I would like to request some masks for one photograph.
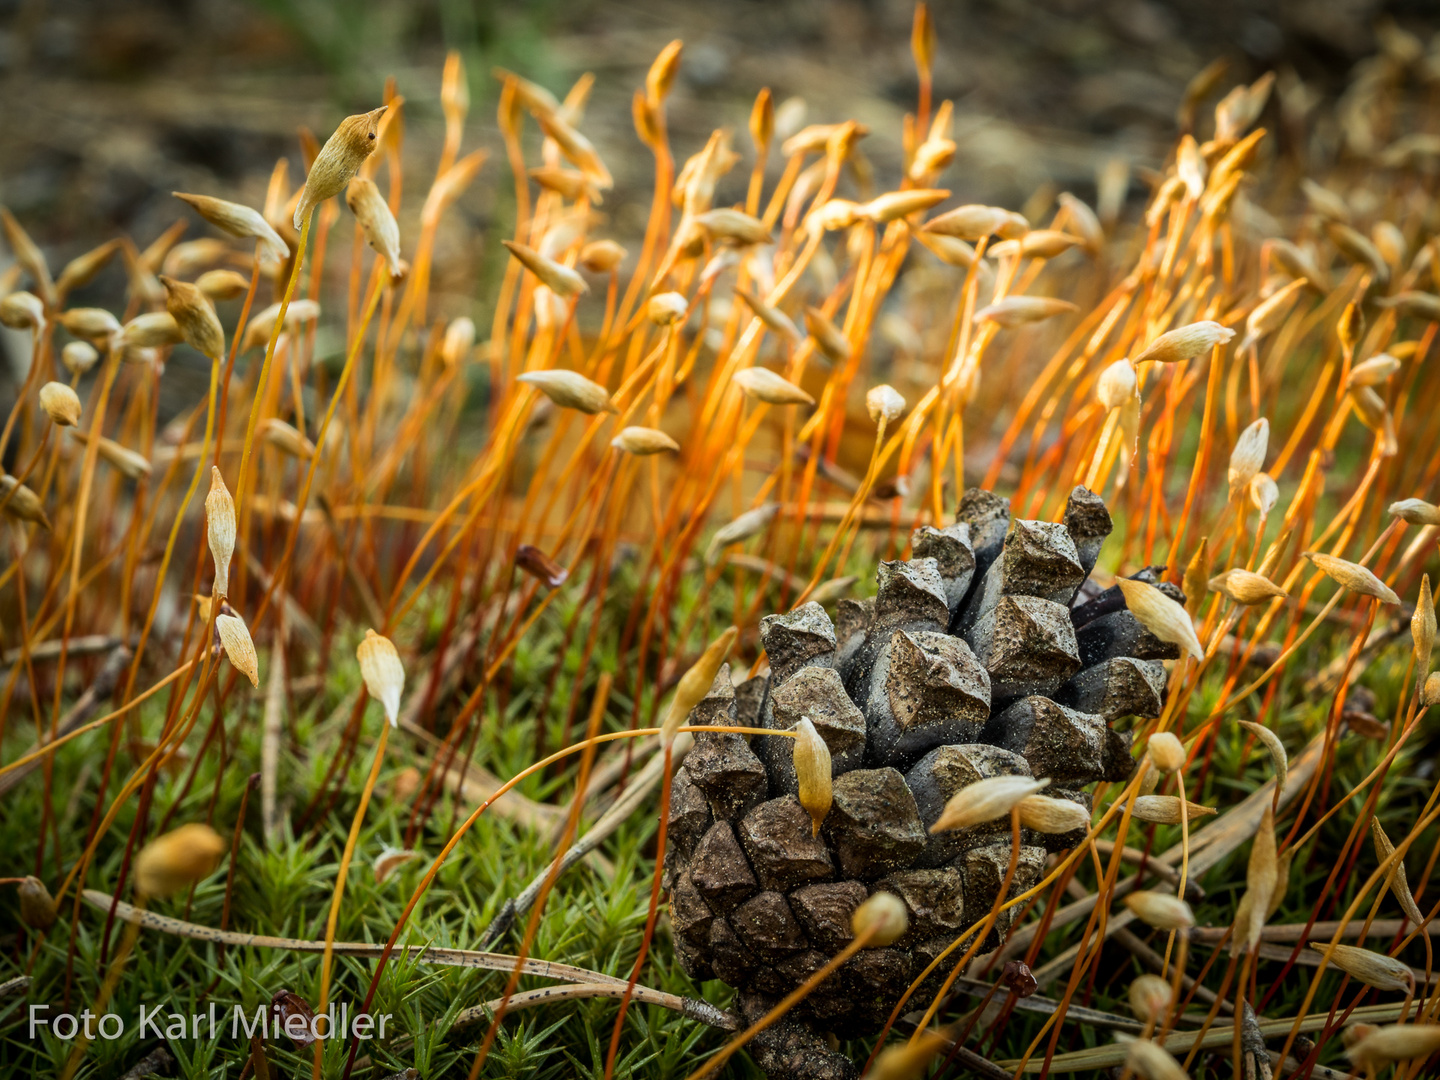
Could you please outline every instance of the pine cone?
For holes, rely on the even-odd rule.
[[[754,1000],[787,994],[849,942],[854,908],[875,890],[890,890],[908,905],[911,929],[893,946],[860,951],[795,1008],[792,1018],[850,1036],[879,1029],[913,978],[964,929],[990,912],[1010,862],[1009,818],[935,835],[927,832],[950,797],[975,779],[1004,774],[1051,778],[1046,793],[1090,806],[1089,783],[1128,780],[1133,768],[1129,736],[1108,726],[1121,716],[1158,717],[1166,683],[1162,659],[1178,657],[1178,649],[1151,636],[1127,609],[1118,588],[1087,588],[1087,578],[1113,525],[1101,498],[1079,486],[1070,495],[1063,524],[1010,519],[1008,500],[974,489],[961,499],[956,525],[916,530],[911,560],[880,563],[875,599],[839,602],[838,627],[817,602],[761,620],[761,635],[771,672],[733,687],[726,668],[688,719],[691,725],[738,724],[784,731],[807,716],[831,749],[835,798],[818,839],[799,800],[790,738],[702,733],[672,781],[667,868],[676,948],[684,969],[696,979],[719,978]],[[1024,831],[1009,895],[1018,895],[1040,878],[1048,852],[1073,846],[1082,834],[1055,836]],[[1002,913],[984,948],[1000,944],[1012,919]],[[1158,566],[1136,576],[1157,583]]]

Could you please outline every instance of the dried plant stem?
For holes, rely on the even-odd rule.
[[[145,781],[172,758],[192,730],[198,718],[200,706],[217,670],[212,651],[208,646],[214,632],[214,616],[213,611],[201,641],[204,659],[198,685],[185,716],[172,724],[169,720],[157,740],[157,746],[134,771],[131,777],[117,793],[79,858],[55,894],[57,902],[66,895],[71,884],[87,870],[95,851],[126,801]],[[78,913],[81,894],[77,891],[74,910]],[[186,671],[187,679],[194,672],[193,661]],[[184,687],[176,701],[183,700]]]
[[[297,244],[290,276],[280,308],[272,328],[257,381],[255,395],[247,423],[240,464],[235,483],[234,502],[241,509],[242,518],[237,535],[247,536],[251,501],[246,498],[250,459],[253,451],[254,436],[278,341],[285,327],[286,318],[299,278],[314,216],[313,210],[305,217]]]
[[[322,961],[317,1012],[324,1014],[328,1006],[334,939],[347,876],[366,811],[377,780],[391,728],[389,724],[383,724],[377,739],[372,765],[361,793],[339,864],[326,926],[326,947]],[[316,1040],[313,1075],[318,1080],[323,1058],[324,1040]]]
[[[0,794],[10,789],[20,778],[32,771],[34,763],[43,758],[47,758],[65,744],[89,732],[102,727],[133,709],[191,669],[196,661],[192,659],[182,664],[140,695],[132,699],[123,707],[73,730],[59,734],[54,740],[46,739],[39,748],[0,769],[0,778],[13,773],[16,778],[0,784]]]
[[[564,852],[558,863],[560,874],[591,853],[633,815],[645,801],[663,776],[664,766],[663,755],[657,753],[639,772],[629,779],[624,791],[580,839]],[[515,917],[528,911],[535,902],[551,871],[548,866],[512,901],[505,905],[482,937],[482,943],[493,943],[512,925]],[[693,742],[693,734],[682,733],[672,746],[673,759],[677,762],[683,759]],[[620,758],[612,765],[624,767],[624,759]],[[591,786],[598,789],[602,786],[597,779]]]
[[[1109,1068],[1123,1064],[1127,1050],[1126,1045],[1116,1043],[1057,1055],[1048,1062],[1048,1074],[1057,1075]],[[1163,1042],[1164,1048],[1174,1055],[1231,1045],[1235,1025],[1227,1025],[1204,1033],[1187,1031],[1171,1033]],[[1302,1032],[1321,1031],[1326,1027],[1328,1016],[1302,1014],[1294,1018],[1259,1021],[1259,1031],[1267,1039],[1277,1038],[1296,1024]],[[1359,1007],[1352,1012],[1352,1019],[1358,1023],[1393,1023],[1401,1014],[1403,1006],[1399,1003]],[[1025,1073],[1040,1073],[1045,1066],[1040,1063],[1023,1064],[1018,1060],[998,1061],[1001,1067]],[[1289,1061],[1288,1049],[1281,1055]],[[1426,1001],[1431,1004],[1440,998],[1431,998]]]
[[[139,906],[128,904],[100,891],[83,890],[84,901],[99,910],[115,909],[117,919],[168,934],[234,947],[279,949],[288,951],[322,953],[326,950],[324,940],[292,939],[221,930],[157,914]],[[402,953],[412,962],[510,972],[519,960],[523,965],[523,974],[585,984],[606,984],[622,991],[627,981],[603,973],[550,961],[519,957],[509,954],[420,945],[403,947]],[[333,942],[333,955],[369,959],[377,958],[383,950],[383,945],[364,942]]]
[[[1179,791],[1179,802],[1181,822],[1181,863],[1176,894],[1184,898],[1189,866],[1190,845],[1189,840],[1189,804],[1186,797],[1183,767],[1175,775]],[[1183,975],[1188,941],[1182,933],[1174,980],[1174,992],[1171,999],[1179,1001],[1179,982]],[[1176,932],[1172,931],[1167,940],[1161,973],[1162,977],[1167,974],[1171,949],[1175,942]]]
[[[864,480],[855,493],[845,515],[835,530],[827,546],[815,564],[815,570],[806,588],[794,602],[795,607],[803,605],[824,577],[838,545],[848,536],[853,539],[854,534],[850,532],[851,519],[855,511],[863,505],[874,483],[877,461],[884,439],[888,418],[882,415],[878,421],[877,430]],[[842,556],[841,566],[845,562]]]
[[[1406,852],[1423,831],[1440,818],[1440,809],[1431,809],[1427,804],[1427,811],[1416,823],[1409,834],[1398,843],[1393,851],[1362,884],[1340,920],[1342,926],[1338,927],[1328,944],[1332,946],[1338,944],[1342,936],[1343,925],[1352,920],[1368,893],[1386,880],[1393,867],[1401,865]],[[1296,1038],[1301,1032],[1321,982],[1318,974],[1308,989],[1299,1014],[1289,1029],[1281,1052],[1282,1056],[1288,1056]],[[1322,956],[1322,961],[1318,968],[1322,974],[1325,969],[1327,956]],[[1431,1002],[1427,999],[1421,1002],[1422,1009]],[[1434,803],[1434,792],[1430,802]]]
[[[496,999],[464,1010],[457,1014],[451,1026],[456,1028],[499,1015],[502,1009],[508,1012],[566,1001],[598,998],[623,999],[628,994],[636,1001],[669,1009],[720,1030],[735,1031],[739,1026],[739,1018],[702,999],[688,998],[642,986],[623,983],[603,982],[573,984],[514,993],[507,998]]]
[[[312,457],[298,498],[295,520],[287,537],[286,546],[276,570],[256,611],[255,619],[257,623],[264,614],[274,590],[286,580],[295,548],[298,541],[303,514],[322,455],[317,451]],[[377,278],[373,284],[359,331],[348,353],[329,405],[317,433],[317,446],[323,446],[337,407],[346,389],[380,294],[380,282]]]
[[[1274,804],[1274,782],[1272,778],[1236,806],[1194,831],[1191,842],[1191,869],[1198,876],[1224,859],[1254,834],[1265,806]],[[1290,780],[1280,798],[1279,807],[1287,805],[1314,774],[1321,762],[1325,737],[1322,733],[1315,736],[1290,764]],[[1056,912],[1050,924],[1053,929],[1070,923],[1093,911],[1102,894],[1098,893],[1089,899],[1069,905]],[[1072,946],[1034,972],[1043,987],[1069,965],[1078,953],[1078,946]],[[1108,894],[1109,900],[1117,899],[1137,887],[1138,879],[1130,878],[1113,885]],[[1107,934],[1128,925],[1135,918],[1130,911],[1121,911],[1107,921]],[[1011,934],[1012,947],[1018,949],[1030,944],[1034,935],[1029,927]],[[1155,857],[1169,865],[1180,859],[1178,846]]]
[[[94,476],[98,460],[99,442],[106,410],[119,367],[119,358],[112,356],[105,361],[97,403],[90,413],[92,417],[81,472],[81,478],[76,504],[76,516],[73,528],[74,543],[70,559],[69,586],[64,612],[61,648],[54,678],[54,693],[51,713],[50,740],[53,744],[57,738],[67,653],[63,643],[68,641],[72,634],[76,608],[80,594],[79,577],[86,535],[85,528]],[[45,834],[50,811],[49,793],[51,760],[47,756],[45,767],[46,797],[42,814],[41,835]]]
[[[269,675],[262,717],[261,777],[261,798],[263,834],[268,844],[274,844],[280,839],[281,827],[277,806],[279,761],[283,734],[283,720],[286,674],[285,646],[286,638],[286,621],[283,613],[277,617],[277,629],[269,660]]]
[[[1044,1058],[1046,1068],[1054,1055],[1060,1032],[1060,1024],[1077,989],[1086,967],[1098,957],[1106,937],[1122,916],[1111,920],[1107,904],[1097,904],[1091,912],[1086,929],[1074,951],[1075,957],[1066,989],[1060,1000],[1060,1007],[1046,1022],[1027,1048],[1022,1060],[1027,1063],[1038,1048],[1047,1031],[1051,1031]],[[1134,799],[1144,771],[1138,770],[1126,791],[1125,808],[1121,814],[1117,832],[1117,843],[1123,846],[1129,828]],[[1097,875],[1100,879],[1097,895],[1103,897],[1114,895],[1121,860],[1118,852],[1113,854],[1102,875],[1097,861]],[[1048,966],[1058,973],[1061,957]],[[1092,936],[1095,945],[1087,952]],[[1043,984],[1037,972],[1037,982]]]

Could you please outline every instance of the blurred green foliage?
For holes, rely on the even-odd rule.
[[[493,0],[250,0],[255,6],[281,21],[310,55],[334,78],[337,95],[346,100],[374,93],[377,72],[391,72],[418,48],[433,44],[459,51],[466,64],[474,106],[483,104],[492,94],[491,66],[515,67],[541,79],[553,71],[543,42],[556,8],[555,0],[522,0],[518,3],[498,3]]]

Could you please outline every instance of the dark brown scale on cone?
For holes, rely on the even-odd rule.
[[[666,857],[688,860],[693,854],[695,847],[713,823],[713,816],[704,793],[695,785],[688,769],[679,769],[672,784],[668,823],[669,849]]]
[[[758,1034],[748,1046],[760,1067],[773,1077],[792,1078],[796,1080],[856,1080],[860,1071],[849,1059],[830,1049],[826,1040],[809,1026],[791,1019],[782,1019]],[[777,1002],[760,994],[742,994],[739,1003],[742,1017],[747,1024],[758,1022]]]
[[[907,561],[881,562],[877,572],[878,587],[873,611],[862,642],[847,659],[847,668],[842,672],[849,695],[859,704],[866,701],[872,672],[878,655],[897,630],[944,632],[949,622],[949,610],[945,597],[945,587],[934,559],[918,559]]]
[[[957,521],[968,525],[969,541],[975,560],[974,579],[971,586],[972,591],[1000,554],[1009,525],[1010,509],[1009,500],[982,489],[969,489],[962,495],[957,510]]]
[[[864,711],[869,725],[868,761],[875,764],[898,764],[912,759],[937,745],[975,741],[989,716],[990,677],[964,641],[942,633],[896,630],[876,658]]]
[[[817,679],[825,683],[824,672],[832,673],[836,644],[835,626],[821,605],[811,602],[787,614],[766,616],[761,620],[760,637],[771,669],[759,702],[756,726],[780,730],[791,728],[802,716],[784,710],[784,702],[794,703],[800,694],[808,697],[817,690],[836,709],[842,708],[833,693],[826,694],[823,686],[811,684]],[[787,738],[762,738],[754,740],[754,749],[767,770],[772,789],[793,793],[798,790],[793,767],[793,755]],[[863,742],[863,717],[838,716],[835,722],[855,727]],[[781,717],[775,717],[776,702],[772,690],[782,687]]]
[[[739,726],[758,726],[762,707],[768,692],[769,682],[769,674],[763,674],[747,679],[734,688],[736,703],[736,719]]]
[[[1115,657],[1128,656],[1144,660],[1179,659],[1179,646],[1158,639],[1146,629],[1128,609],[1106,614],[1082,626],[1075,634],[1080,662],[1077,666],[1093,666]]]
[[[939,935],[952,939],[967,927],[963,890],[963,879],[959,870],[951,865],[930,869],[905,870],[891,875],[879,882],[876,888],[895,894],[905,903],[910,917],[908,932],[896,943],[897,947],[906,948]]]
[[[757,959],[741,941],[725,918],[715,918],[711,924],[707,950],[709,963],[716,977],[734,986],[747,985],[752,981],[749,977],[758,965]]]
[[[765,616],[761,621],[761,640],[771,667],[771,681],[776,684],[782,683],[803,666],[810,664],[828,666],[836,645],[836,636],[833,622],[820,604],[811,601],[789,614]]]
[[[1011,822],[1008,817],[934,835],[928,831],[948,799],[975,781],[1000,774],[1049,778],[1048,794],[1090,807],[1090,784],[1128,779],[1134,766],[1127,718],[1157,716],[1165,698],[1166,660],[1179,651],[1153,638],[1125,607],[1118,588],[1098,589],[1087,581],[1112,525],[1101,499],[1080,487],[1071,493],[1061,523],[1011,520],[1008,501],[983,490],[966,492],[952,525],[915,530],[910,560],[880,563],[875,597],[838,602],[835,621],[816,603],[764,619],[760,628],[770,672],[736,683],[725,667],[689,721],[699,726],[734,723],[781,732],[808,718],[832,752],[833,803],[817,838],[799,798],[790,737],[702,732],[673,780],[667,872],[676,955],[694,979],[718,978],[739,989],[742,1014],[757,1016],[816,972],[852,940],[852,913],[873,891],[890,891],[905,903],[911,920],[908,934],[885,948],[861,949],[754,1045],[756,1059],[776,1078],[854,1076],[853,1065],[827,1050],[820,1032],[854,1036],[878,1029],[917,973],[993,910],[1012,862]],[[1040,879],[1047,854],[1081,843],[1084,831],[1057,837],[1022,829],[1005,898],[1016,897]],[[1010,930],[1014,910],[999,915],[981,947],[997,945]],[[1181,600],[1180,592],[1150,568],[1136,575]],[[939,988],[940,975],[921,988],[923,1002]]]
[[[1057,603],[1063,612],[1086,576],[1079,554],[1063,525],[1045,522],[1016,520],[1006,541],[1001,556],[992,563],[966,607],[959,614],[955,629],[963,635],[985,622],[1005,597],[1034,597]]]
[[[1033,775],[1049,777],[1053,780],[1085,783],[1103,774],[1106,768],[1107,726],[1100,717],[1070,709],[1042,696],[1030,695],[1017,702],[991,720],[983,734],[987,741],[1004,748],[1024,758]]]
[[[738,836],[762,888],[784,890],[832,878],[834,870],[834,862],[825,843],[813,835],[812,820],[795,796],[787,795],[755,806],[738,824]]]
[[[732,819],[764,800],[768,794],[768,782],[763,764],[742,736],[730,732],[704,733],[696,733],[694,747],[687,756],[685,770],[691,781],[706,797],[716,818]],[[722,666],[709,693],[691,713],[688,722],[693,726],[735,725],[737,717],[735,693],[731,684],[728,664]]]
[[[832,771],[836,775],[861,766],[864,762],[867,728],[865,715],[847,694],[839,673],[832,668],[811,668],[800,670],[771,696],[773,726],[778,730],[788,730],[803,718],[808,718],[822,735],[832,754]],[[794,783],[793,757],[787,739],[765,739],[783,751],[782,757],[789,770],[785,790],[792,790]]]
[[[1051,694],[1067,682],[1082,666],[1082,658],[1075,633],[1063,605],[1041,598],[1023,595],[1001,596],[996,607],[971,628],[966,639],[990,676],[992,702],[1032,694]]]
[[[905,778],[914,798],[928,837],[926,852],[916,861],[919,866],[936,867],[949,864],[968,848],[992,842],[1010,831],[1009,818],[973,824],[960,829],[929,833],[949,799],[974,782],[998,776],[1033,776],[1026,758],[1006,749],[982,743],[972,743],[939,747],[927,754],[910,769]]]
[[[970,913],[988,913],[996,903],[1013,899],[1033,886],[1043,871],[1046,855],[1043,847],[1022,844],[1015,859],[1015,868],[1003,900],[999,900],[1001,887],[1011,864],[1012,848],[1008,841],[970,849],[956,862],[964,879],[964,888]],[[1004,941],[1017,910],[1013,907],[999,913],[982,949],[990,948]]]
[[[967,594],[974,577],[976,561],[970,542],[969,526],[963,521],[941,529],[923,525],[912,534],[912,553],[914,558],[935,558],[939,573],[944,581],[947,605],[953,618]]]
[[[758,882],[729,822],[721,821],[715,823],[698,844],[694,855],[690,861],[690,876],[696,887],[713,910],[721,913],[731,910],[757,890]]]
[[[1103,615],[1127,609],[1123,595],[1117,584],[1102,590],[1096,589],[1093,595],[1085,597],[1083,603],[1079,596],[1072,602],[1071,613],[1072,624],[1078,629]],[[1183,602],[1183,594],[1176,586],[1161,579],[1164,570],[1164,566],[1151,566],[1131,575],[1131,579],[1155,585],[1173,599]]]
[[[799,670],[769,696],[762,711],[761,726],[776,730],[789,730],[802,719],[809,718],[826,743],[832,758],[832,777],[864,764],[867,732],[866,716],[847,694],[840,674],[834,668],[809,666]],[[798,787],[790,738],[757,736],[751,742],[767,770],[772,791],[798,794]]]
[[[834,781],[834,802],[822,828],[822,834],[835,851],[840,873],[849,879],[872,880],[898,868],[913,865],[926,846],[926,837],[913,796],[899,771],[889,767],[872,770],[855,770]]]
[[[909,986],[914,974],[912,954],[907,950],[894,947],[865,949],[848,959],[839,972],[841,984],[851,1005],[851,1017],[860,1030],[877,1030],[888,1017],[894,1004]]]
[[[691,876],[688,872],[679,876],[671,890],[670,903],[671,919],[675,934],[697,947],[708,940],[714,912],[695,886]]]
[[[1093,570],[1104,541],[1113,529],[1113,522],[1108,511],[1100,497],[1082,486],[1076,486],[1069,497],[1063,519],[1063,524],[1076,548],[1082,566],[1087,576]]]
[[[773,890],[759,893],[734,910],[729,917],[730,924],[743,943],[764,962],[773,963],[806,949],[808,943],[783,894]]]
[[[1113,658],[1083,669],[1057,692],[1055,700],[1079,711],[1097,714],[1109,722],[1125,716],[1152,718],[1160,716],[1165,696],[1166,674],[1163,664],[1154,660],[1141,660],[1128,656]]]

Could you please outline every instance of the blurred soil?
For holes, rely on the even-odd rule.
[[[916,81],[909,49],[911,0],[585,0],[477,8],[464,0],[0,0],[0,89],[6,131],[0,158],[0,197],[41,243],[54,267],[121,231],[145,245],[177,218],[191,217],[190,238],[210,233],[168,194],[175,189],[211,193],[259,205],[277,156],[289,156],[293,184],[301,177],[297,131],[305,126],[323,138],[343,114],[374,106],[388,75],[407,99],[407,195],[401,233],[414,221],[439,148],[438,86],[445,48],[455,45],[468,59],[474,105],[465,143],[498,150],[491,65],[510,66],[562,93],[585,70],[597,77],[583,126],[617,177],[602,230],[626,242],[640,236],[647,211],[652,164],[632,131],[630,97],[658,49],[677,36],[687,45],[668,113],[677,159],[697,150],[715,125],[731,125],[746,153],[745,122],[757,88],[769,85],[779,102],[803,98],[807,123],[857,118],[872,130],[862,147],[880,184],[899,177],[901,116],[915,104]],[[1226,85],[1275,69],[1288,102],[1312,105],[1336,94],[1388,21],[1404,26],[1429,44],[1440,23],[1434,0],[943,0],[932,5],[939,31],[935,98],[954,100],[959,153],[943,180],[961,200],[1034,207],[1064,189],[1093,199],[1097,174],[1115,159],[1132,166],[1131,199],[1145,197],[1144,169],[1158,166],[1175,133],[1175,110],[1188,79],[1217,56],[1231,61]],[[453,212],[437,253],[435,286],[450,308],[484,314],[486,225],[509,214],[510,196],[495,157]],[[118,307],[123,280],[117,265],[75,300]],[[11,338],[0,402],[26,351]]]

